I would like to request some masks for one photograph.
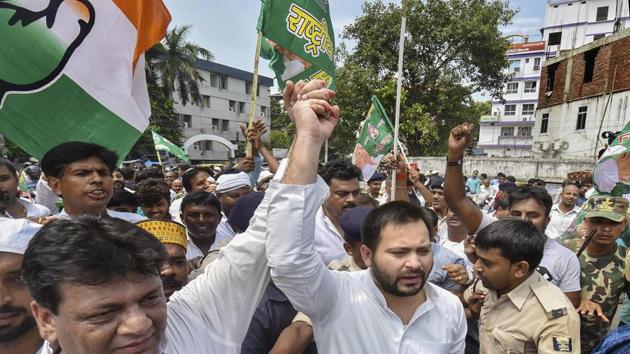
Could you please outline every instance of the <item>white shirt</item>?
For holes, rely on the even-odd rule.
[[[221,249],[218,258],[205,268],[204,272],[172,296],[167,304],[167,322],[165,334],[159,353],[168,354],[212,353],[229,354],[240,354],[242,343],[246,335],[253,315],[269,282],[269,270],[265,253],[265,241],[267,233],[267,223],[268,208],[272,193],[267,191],[247,230]],[[282,215],[290,219],[299,219],[304,212],[304,205],[300,197],[288,193],[283,196],[289,200],[282,205]],[[275,232],[282,230],[282,225],[276,224]],[[51,353],[44,350],[42,354]]]
[[[228,219],[226,215],[222,213],[222,218],[217,228],[217,238],[226,239],[233,239],[236,234],[236,233],[228,222]]]
[[[547,236],[553,239],[559,239],[563,233],[567,231],[579,213],[581,208],[575,205],[573,209],[566,213],[563,213],[560,209],[558,204],[553,204],[550,214],[550,221],[547,227],[546,232]]]
[[[183,199],[184,198],[180,198],[175,200],[174,200],[171,204],[169,208],[169,213],[171,214],[172,220],[178,222],[178,223],[182,223],[180,215],[181,213],[181,206]]]
[[[50,209],[45,206],[39,204],[33,203],[26,199],[22,198],[16,198],[17,202],[23,206],[26,213],[26,218],[36,218],[49,216],[51,213]],[[4,211],[7,218],[15,218],[8,213],[8,211]]]
[[[346,259],[347,254],[343,246],[345,241],[331,221],[325,214],[322,207],[319,207],[316,216],[315,226],[314,247],[321,257],[323,264],[327,265],[336,260],[338,261],[342,261]]]
[[[194,243],[188,234],[187,241],[187,246],[186,255],[187,261],[198,257],[203,257],[205,256],[198,246],[194,244]],[[232,238],[222,237],[217,231],[215,234],[215,239],[208,252],[220,249],[227,239],[228,242]]]
[[[464,342],[467,330],[463,307],[459,299],[452,294],[429,283],[424,286],[427,297],[426,301],[417,308],[407,328],[388,306],[383,295],[374,282],[369,270],[350,273],[329,271],[322,262],[313,245],[318,208],[329,194],[329,188],[319,176],[317,184],[306,186],[271,184],[267,193],[272,192],[269,210],[269,231],[266,244],[268,261],[274,283],[286,295],[297,310],[303,312],[312,319],[315,338],[319,352],[328,354],[345,353],[389,354],[394,353],[464,353]],[[286,215],[289,204],[303,206],[300,214]]]
[[[109,217],[121,219],[129,222],[134,224],[141,221],[147,220],[147,218],[143,216],[134,213],[120,212],[107,209],[107,213]],[[64,208],[57,216],[61,219],[72,219],[66,212]]]
[[[456,242],[452,241],[447,238],[447,239],[441,241],[440,245],[445,248],[451,251],[463,259],[470,276],[470,279],[472,279],[473,264],[470,261],[465,253],[464,248],[464,242]]]

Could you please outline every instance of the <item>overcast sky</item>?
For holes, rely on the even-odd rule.
[[[214,54],[216,62],[244,70],[251,71],[253,67],[256,37],[256,24],[260,9],[260,0],[164,0],[172,15],[171,26],[189,24],[193,26],[189,40],[196,43],[209,50]],[[530,35],[530,40],[539,40],[545,9],[545,0],[510,0],[511,7],[519,10],[511,25],[502,30],[507,34],[517,33]],[[361,14],[361,6],[364,0],[330,0],[331,17],[337,39],[337,45],[341,41],[339,37],[345,25],[350,23]],[[267,65],[267,61],[262,60],[259,73],[273,78],[273,74]]]

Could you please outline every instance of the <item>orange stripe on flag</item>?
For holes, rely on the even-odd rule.
[[[171,16],[168,10],[161,0],[112,0],[120,9],[134,26],[137,31],[137,40],[134,54],[133,65],[134,70],[140,56],[165,36],[168,25],[171,20]]]

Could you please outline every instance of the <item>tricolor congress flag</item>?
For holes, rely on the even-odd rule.
[[[258,28],[264,35],[261,45],[261,57],[270,60],[270,67],[276,74],[279,85],[283,90],[286,81],[292,81],[320,79],[328,82],[328,87],[335,90],[335,65],[334,61],[335,49],[335,41],[328,0],[262,0],[261,11],[259,19]]]
[[[363,181],[368,181],[377,169],[382,159],[392,148],[394,144],[394,129],[386,113],[377,97],[373,95],[372,104],[365,120],[362,124],[359,134],[358,140],[353,153],[352,162],[362,171]]]
[[[167,151],[185,162],[189,162],[189,158],[187,153],[182,149],[176,145],[165,138],[158,134],[154,131],[152,131],[152,137],[154,142],[155,150],[160,150]]]
[[[9,0],[0,2],[0,132],[27,152],[40,159],[51,147],[67,141],[80,141],[100,144],[117,152],[121,161],[149,124],[150,104],[146,85],[144,52],[163,38],[171,17],[161,0]]]

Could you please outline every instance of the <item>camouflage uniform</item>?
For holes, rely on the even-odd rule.
[[[614,251],[610,254],[603,256],[591,256],[586,249],[579,257],[581,272],[580,282],[582,287],[581,295],[582,299],[587,299],[600,305],[604,314],[610,321],[614,318],[620,298],[624,291],[630,293],[630,282],[625,278],[626,258],[627,252],[625,247],[615,245]],[[586,211],[585,218],[596,217],[602,217],[618,222],[622,221],[626,214],[629,202],[624,198],[606,197],[598,196],[589,199]],[[596,346],[600,343],[610,328],[610,323],[605,323],[596,316],[581,315],[581,345],[582,353],[591,353]],[[574,238],[566,240],[562,243],[576,253],[579,249],[584,240]]]

